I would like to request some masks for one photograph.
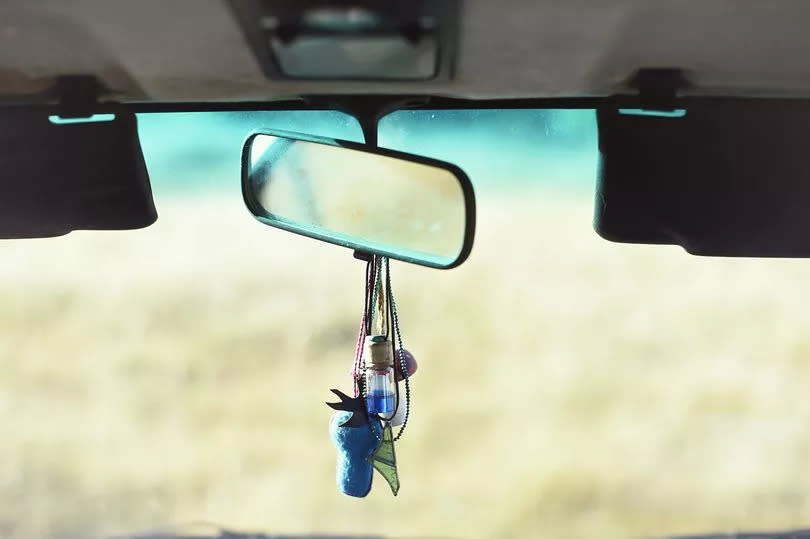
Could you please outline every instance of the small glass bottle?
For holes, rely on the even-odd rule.
[[[396,387],[392,344],[383,336],[366,336],[364,351],[366,366],[365,375],[366,397],[367,410],[369,414],[378,414],[381,418],[389,419],[394,416],[396,404]]]

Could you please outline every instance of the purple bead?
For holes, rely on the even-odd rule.
[[[413,355],[406,349],[402,349],[402,354],[404,358],[409,377],[413,375],[416,371],[418,367],[415,359]],[[396,363],[395,367],[396,379],[401,381],[402,377],[401,372],[400,356],[400,352],[398,349],[395,357]]]

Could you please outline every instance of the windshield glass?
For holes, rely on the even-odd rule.
[[[129,534],[200,521],[273,534],[372,534],[398,536],[629,537],[734,529],[799,527],[810,519],[804,480],[810,443],[810,405],[805,403],[810,370],[802,286],[810,275],[805,261],[697,258],[675,247],[619,245],[601,240],[591,228],[597,147],[594,111],[550,110],[492,110],[484,111],[400,111],[381,119],[380,145],[450,161],[468,172],[477,192],[478,226],[472,257],[460,268],[445,272],[392,262],[393,282],[405,344],[421,365],[412,382],[413,413],[397,452],[402,487],[395,500],[378,477],[369,498],[360,501],[342,496],[335,487],[335,452],[328,435],[330,388],[347,390],[363,300],[364,267],[348,250],[273,229],[256,222],[244,207],[239,185],[240,149],[248,133],[261,127],[362,141],[357,121],[338,112],[197,113],[139,115],[141,140],[152,180],[159,220],[148,229],[124,232],[75,232],[59,239],[2,241],[0,271],[0,419],[7,432],[0,450],[0,535],[7,538]]]

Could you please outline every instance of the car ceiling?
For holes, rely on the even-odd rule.
[[[640,67],[672,67],[684,69],[692,83],[691,94],[806,95],[810,92],[810,70],[805,59],[810,48],[810,3],[805,0],[513,0],[463,0],[455,72],[449,80],[422,82],[269,81],[264,75],[227,3],[215,0],[4,0],[0,6],[0,99],[12,102],[38,102],[58,75],[93,74],[103,81],[115,98],[125,101],[218,101],[275,99],[304,94],[352,93],[431,94],[473,98],[597,96],[626,91],[625,82]]]

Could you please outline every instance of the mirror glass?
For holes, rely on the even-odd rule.
[[[384,149],[368,149],[355,143],[326,139],[298,138],[297,134],[254,134],[247,141],[243,154],[243,191],[247,206],[258,219],[266,224],[355,249],[429,266],[443,268],[457,266],[467,255],[471,245],[474,223],[474,203],[469,179],[454,165]]]

